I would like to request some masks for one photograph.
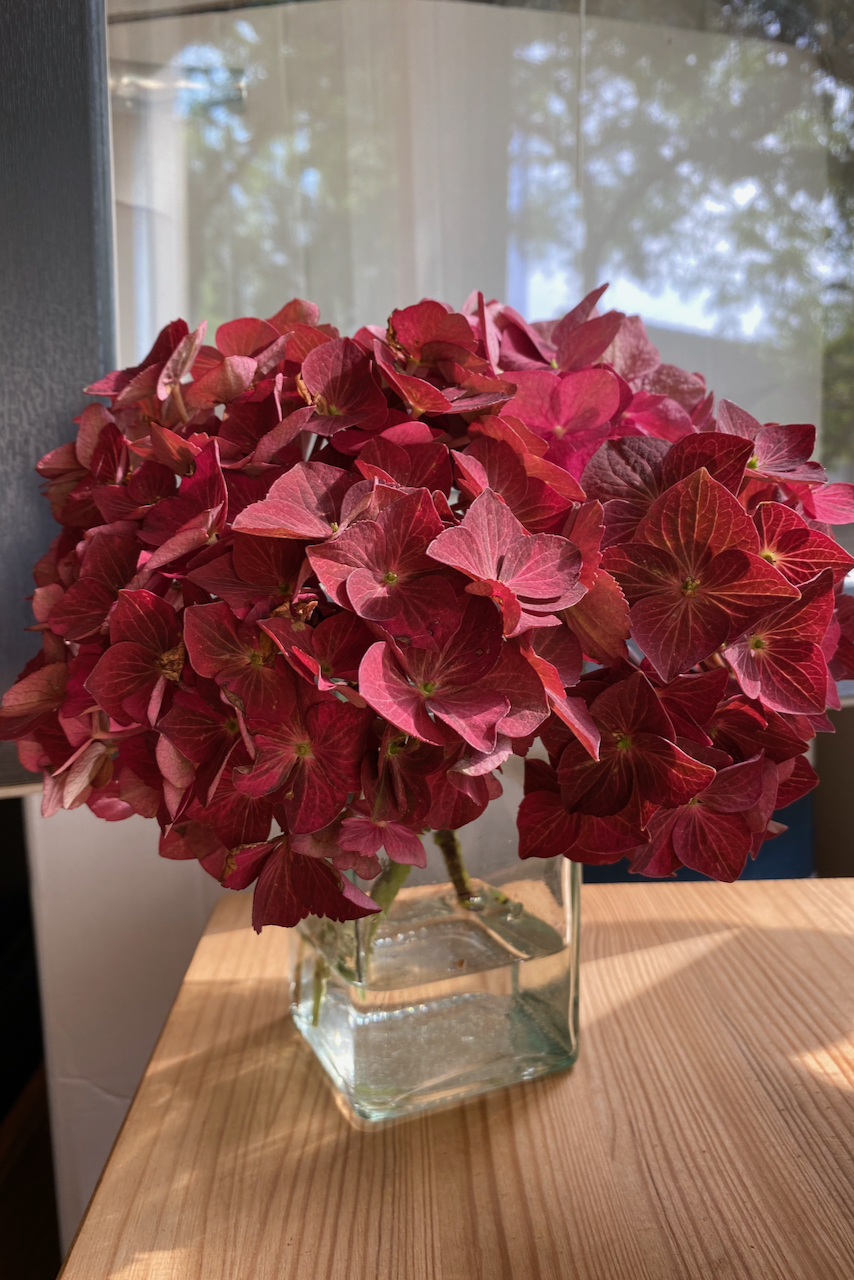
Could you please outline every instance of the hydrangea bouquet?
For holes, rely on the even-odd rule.
[[[835,677],[854,675],[854,602],[841,589],[853,559],[829,536],[828,525],[854,520],[854,486],[830,483],[815,460],[813,426],[762,424],[727,400],[715,405],[700,376],[663,363],[638,318],[598,310],[600,288],[559,321],[529,324],[515,311],[474,293],[459,312],[431,299],[392,313],[388,324],[341,338],[310,303],[296,299],[266,321],[247,317],[220,326],[214,347],[180,321],[167,325],[142,363],[94,383],[75,438],[38,462],[60,532],[36,567],[33,608],[42,646],[2,701],[2,736],[16,739],[23,764],[44,773],[44,814],[84,805],[110,822],[136,814],[158,818],[163,857],[193,860],[231,889],[255,883],[254,924],[293,925],[309,914],[348,921],[379,911],[382,897],[359,888],[390,864],[424,865],[423,832],[435,830],[461,903],[468,883],[453,832],[474,820],[502,790],[502,768],[511,756],[528,757],[517,819],[519,855],[604,863],[629,855],[633,871],[668,877],[681,865],[730,881],[780,827],[770,815],[809,791],[816,779],[804,752],[837,701]]]

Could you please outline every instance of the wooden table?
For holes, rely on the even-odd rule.
[[[583,888],[582,1046],[579,1065],[568,1074],[497,1093],[456,1109],[361,1132],[341,1116],[323,1074],[286,1017],[286,934],[271,928],[259,940],[248,930],[249,900],[236,896],[220,903],[203,938],[62,1275],[65,1280],[584,1280],[729,1280],[852,1280],[854,1269],[854,880],[590,886]]]

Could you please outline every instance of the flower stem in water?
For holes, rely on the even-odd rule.
[[[324,957],[318,953],[316,958],[313,979],[312,1004],[312,1018],[311,1023],[313,1027],[319,1026],[321,1008],[327,985],[327,981],[330,971],[329,967]]]
[[[380,922],[386,917],[399,891],[405,883],[411,870],[410,864],[400,864],[390,860],[388,864],[374,882],[371,891],[371,897],[381,908],[381,912],[371,917],[368,922],[365,952],[365,958],[369,961]]]
[[[482,903],[472,889],[470,879],[464,863],[458,837],[454,831],[447,829],[439,829],[433,833],[433,838],[443,856],[451,883],[455,891],[459,904],[467,910],[478,911],[482,909]]]

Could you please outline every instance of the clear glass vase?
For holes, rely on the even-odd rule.
[[[428,862],[425,869],[388,866],[378,881],[358,883],[385,906],[381,915],[343,924],[309,916],[292,935],[292,1011],[295,1023],[355,1114],[366,1120],[389,1119],[572,1067],[578,1052],[578,957],[580,868],[562,858],[519,860],[514,816],[521,796],[521,762],[513,757],[504,769],[504,793],[479,819],[455,833],[469,880],[467,895],[454,888],[447,863],[432,832],[423,837]]]

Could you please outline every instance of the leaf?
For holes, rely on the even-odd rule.
[[[622,810],[629,804],[635,790],[644,799],[670,806],[684,803],[713,780],[714,770],[690,758],[672,742],[672,726],[648,680],[639,672],[607,689],[592,701],[590,713],[603,730],[599,761],[590,758],[581,743],[570,741],[561,754],[558,770],[563,801],[569,809],[604,817]]]
[[[246,794],[260,796],[276,792],[276,802],[282,805],[290,831],[299,833],[317,831],[333,820],[345,804],[348,794],[359,789],[361,761],[371,717],[370,713],[334,699],[319,699],[318,694],[308,704],[302,692],[303,685],[289,710],[274,721],[265,721],[259,715],[250,721],[258,753],[254,764],[248,769],[235,771],[235,785]]]
[[[809,714],[823,711],[827,701],[828,674],[826,662],[820,647],[831,619],[834,605],[832,572],[828,569],[802,586],[800,599],[757,623],[746,637],[724,651],[724,656],[732,667],[744,692],[750,697],[760,698],[763,706],[780,713]]]
[[[287,846],[287,841],[281,841],[266,860],[257,880],[253,905],[253,926],[259,934],[265,924],[274,924],[291,928],[308,914],[315,914],[339,921],[358,919],[377,912],[381,909],[362,891],[323,860],[294,853]]]
[[[68,675],[68,668],[64,662],[47,664],[28,674],[9,689],[3,696],[0,712],[0,739],[7,740],[19,737],[36,726],[62,704]]]
[[[163,365],[156,382],[156,395],[159,400],[167,399],[175,386],[179,384],[184,376],[190,371],[203,342],[206,329],[206,321],[203,321],[193,333],[188,333],[180,340]],[[124,393],[119,400],[125,400]]]
[[[559,795],[549,791],[534,791],[525,795],[520,803],[516,819],[519,838],[519,857],[525,859],[532,857],[550,858],[560,854],[568,855],[576,840],[579,827],[579,816],[566,811]]]
[[[158,547],[180,530],[186,528],[190,521],[208,512],[218,512],[218,528],[223,526],[228,495],[220,463],[218,441],[212,438],[195,457],[193,474],[184,478],[176,495],[158,502],[147,514],[143,523],[143,541]]]
[[[834,582],[838,584],[854,565],[854,560],[833,539],[818,531],[810,528],[800,516],[789,507],[776,502],[763,502],[756,509],[754,517],[760,537],[760,555],[775,567],[793,584],[800,586],[826,568],[833,570]]]
[[[623,313],[616,311],[611,311],[602,316],[587,321],[565,334],[557,350],[557,363],[559,368],[565,370],[575,370],[594,363],[603,355],[616,337],[626,319]]]
[[[375,822],[369,817],[358,815],[344,819],[338,841],[343,849],[354,850],[364,854],[376,854],[383,846],[391,860],[397,864],[414,865],[422,868],[426,866],[426,852],[422,842],[417,834],[402,824],[394,822]]]
[[[48,619],[49,626],[57,634],[71,641],[80,641],[102,629],[109,609],[115,600],[115,590],[95,579],[80,577],[51,610]]]
[[[621,377],[634,384],[646,378],[660,366],[660,354],[647,335],[644,324],[639,316],[628,316],[623,319],[611,346],[602,357],[610,363]]]
[[[587,465],[583,474],[582,482],[587,496],[605,502],[621,499],[643,503],[645,510],[659,496],[664,462],[670,450],[665,441],[635,437],[609,441],[600,447]]]
[[[324,539],[336,532],[341,515],[341,503],[356,478],[339,468],[318,462],[299,463],[273,484],[266,498],[245,508],[233,522],[233,529],[250,534],[287,538]]]
[[[811,518],[830,524],[844,524],[854,522],[854,485],[846,483],[835,483],[823,485],[813,490],[804,504]]]
[[[753,552],[759,548],[755,527],[732,495],[702,468],[658,498],[638,527],[636,541],[607,548],[603,558],[603,568],[614,575],[630,605],[632,635],[663,679],[668,680],[705,658],[757,620],[795,597],[796,590],[784,577]]]
[[[356,426],[369,430],[383,425],[388,415],[388,408],[381,390],[374,378],[370,361],[351,339],[337,339],[317,347],[306,355],[302,365],[301,377],[314,406],[314,412],[307,428],[324,436]]]
[[[733,494],[737,495],[743,479],[746,466],[753,452],[753,442],[733,436],[704,433],[684,437],[671,448],[664,459],[661,473],[660,486],[662,491],[686,478],[701,468]]]
[[[296,298],[286,304],[273,316],[266,321],[279,333],[286,333],[293,325],[315,326],[319,323],[320,311],[315,303]]]
[[[292,705],[294,696],[291,678],[275,666],[275,650],[271,642],[255,626],[239,624],[226,604],[217,602],[209,605],[192,606],[184,611],[184,638],[190,663],[198,674],[215,680],[232,694],[249,715],[274,715]]]
[[[505,626],[508,634],[517,634],[531,626],[549,625],[557,611],[576,602],[585,593],[579,582],[582,555],[569,540],[551,535],[526,535],[523,526],[491,490],[485,490],[472,504],[460,526],[446,530],[437,537],[426,552],[432,559],[459,569],[478,583],[478,594],[492,595],[505,613]],[[512,609],[507,613],[508,601],[515,601],[520,611],[517,620]]]
[[[256,361],[244,355],[227,355],[222,362],[188,387],[184,396],[185,404],[192,409],[211,408],[215,405],[227,403],[238,398],[251,386],[257,369]]]
[[[273,804],[267,797],[255,798],[242,794],[235,789],[232,781],[226,772],[221,780],[215,794],[211,799],[195,799],[187,811],[187,816],[204,822],[210,826],[224,845],[229,849],[268,840],[273,814]]]
[[[517,392],[504,408],[504,413],[521,418],[524,424],[538,432],[565,435],[588,431],[608,422],[618,410],[620,399],[619,385],[612,372],[605,369],[586,369],[557,376],[550,370],[533,369],[514,376]]]
[[[597,570],[593,585],[582,599],[570,608],[561,612],[561,617],[578,638],[583,652],[596,661],[605,663],[625,657],[627,652],[626,642],[630,634],[629,608],[624,595],[614,577],[603,570]]]
[[[818,785],[819,777],[804,755],[798,757],[777,766],[779,785],[776,801],[776,808],[781,809],[800,799]]]
[[[374,341],[374,360],[389,384],[398,394],[406,405],[417,414],[443,414],[451,411],[451,403],[440,390],[425,380],[397,372],[394,366],[389,349],[380,342]]]
[[[161,675],[157,664],[159,655],[140,643],[119,642],[113,644],[101,658],[86,682],[86,686],[99,705],[113,718],[126,722],[128,717],[124,707],[125,698],[144,690],[151,692]]]
[[[216,333],[216,346],[226,358],[235,358],[250,357],[267,348],[279,337],[279,330],[271,322],[249,317],[245,317],[219,326]]]

